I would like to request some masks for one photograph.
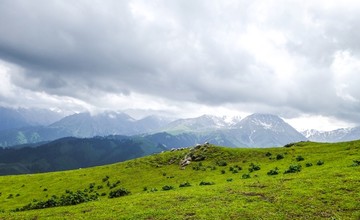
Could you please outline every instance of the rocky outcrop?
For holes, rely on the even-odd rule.
[[[189,153],[185,155],[184,159],[180,160],[180,162],[179,164],[181,169],[185,169],[185,167],[189,165],[192,161],[202,161],[206,159],[206,157],[204,154],[204,152],[206,152],[208,147],[210,147],[210,144],[207,142],[202,145],[201,144],[197,144],[195,147],[191,148]]]

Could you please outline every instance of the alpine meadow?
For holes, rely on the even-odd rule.
[[[68,171],[0,177],[1,207],[0,219],[360,219],[360,141],[326,144],[307,142],[292,143],[280,148],[253,149],[229,148],[214,146],[208,143],[189,148],[185,148],[157,154],[110,165]]]

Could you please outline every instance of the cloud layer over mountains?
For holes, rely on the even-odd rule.
[[[360,31],[360,4],[356,1],[287,1],[283,0],[227,1],[113,1],[61,0],[47,1],[3,0],[0,6],[0,105],[61,106],[68,109],[85,108],[110,108],[121,109],[130,108],[159,109],[177,112],[221,106],[228,109],[252,112],[268,112],[290,118],[304,114],[328,116],[356,123],[360,123]]]

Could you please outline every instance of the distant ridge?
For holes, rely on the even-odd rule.
[[[140,120],[136,120],[125,113],[113,112],[109,111],[93,115],[87,112],[70,115],[48,126],[35,126],[6,130],[0,132],[0,146],[6,147],[10,146],[48,141],[71,136],[76,137],[87,138],[97,136],[120,135],[150,137],[157,140],[159,144],[164,144],[168,145],[176,143],[173,147],[183,146],[210,141],[215,144],[224,145],[232,147],[265,147],[280,146],[292,142],[307,140],[305,137],[277,116],[268,114],[253,114],[241,120],[240,117],[220,117],[209,115],[205,115],[195,118],[181,119],[170,122],[165,118],[154,116],[149,116]],[[167,139],[162,136],[164,132],[168,133],[165,137],[171,134],[173,138]]]

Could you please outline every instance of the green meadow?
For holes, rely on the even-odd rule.
[[[166,152],[110,165],[67,171],[26,175],[0,176],[0,219],[173,219],[360,219],[360,141],[333,144],[302,142],[279,148],[247,149],[241,148],[228,148],[209,145],[203,145],[194,150],[189,148],[172,152]],[[190,164],[181,170],[180,161],[190,155],[193,159]]]

